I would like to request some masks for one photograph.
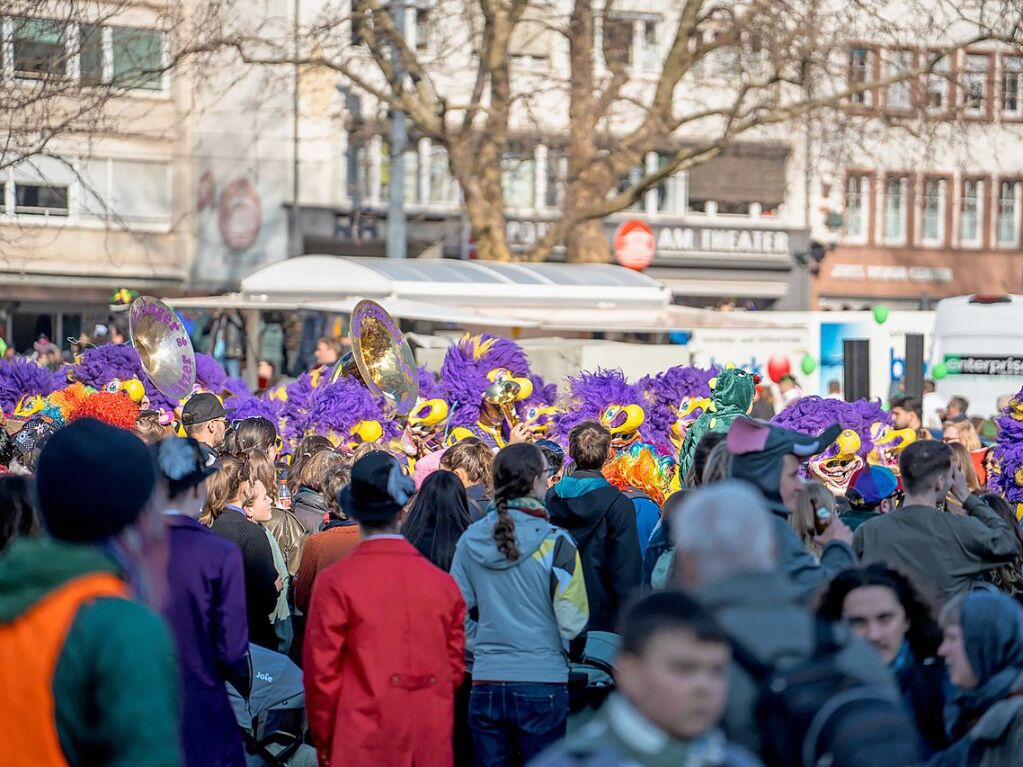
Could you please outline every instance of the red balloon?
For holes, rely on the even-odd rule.
[[[791,370],[789,359],[784,356],[774,356],[769,359],[767,366],[767,371],[770,378],[774,383],[779,383],[784,376],[789,374]]]

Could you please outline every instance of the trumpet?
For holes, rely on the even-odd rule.
[[[520,421],[515,409],[515,403],[521,390],[521,386],[513,380],[504,380],[496,381],[486,388],[483,394],[483,400],[489,404],[498,406],[509,428],[514,428]]]

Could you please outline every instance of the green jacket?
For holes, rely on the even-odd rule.
[[[123,599],[101,598],[81,607],[71,625],[52,678],[57,734],[66,759],[71,766],[101,764],[105,767],[180,767],[179,710],[175,649],[170,635],[161,617],[144,605]],[[53,590],[76,577],[92,573],[119,573],[116,564],[98,548],[41,539],[17,539],[0,560],[0,623],[12,623]]]

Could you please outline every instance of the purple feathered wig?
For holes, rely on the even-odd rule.
[[[993,454],[996,469],[989,477],[989,487],[1015,505],[1023,502],[1023,475],[1016,477],[1023,468],[1023,389],[1010,402],[1008,406],[996,420],[998,428],[998,441]]]
[[[279,418],[283,403],[260,398],[250,394],[229,397],[225,400],[224,405],[229,417],[233,420],[241,420],[252,417],[263,417],[270,421],[279,429]]]
[[[141,380],[145,378],[139,354],[133,346],[125,344],[107,344],[102,346],[86,349],[78,363],[72,367],[75,379],[92,388],[99,389],[114,379],[124,381],[134,377]]]
[[[0,362],[0,405],[4,414],[11,414],[21,399],[26,396],[33,395],[46,396],[68,385],[66,374],[60,372],[54,373],[26,359],[16,357]]]
[[[465,336],[447,350],[441,369],[441,379],[445,392],[444,397],[451,409],[450,427],[471,426],[479,420],[484,390],[489,386],[488,373],[496,368],[505,368],[517,377],[529,376],[529,361],[521,347],[512,341],[488,334],[475,336]]]
[[[643,390],[638,385],[629,383],[621,369],[599,369],[595,372],[582,372],[578,376],[566,378],[566,388],[563,394],[550,436],[567,450],[569,435],[573,427],[585,420],[598,420],[607,406],[614,404],[622,406],[632,404],[644,406]]]
[[[226,372],[217,360],[208,354],[195,353],[196,382],[202,389],[218,394],[224,390],[227,379]]]
[[[422,366],[418,367],[419,397],[422,400],[443,399],[445,395],[443,388],[437,379],[433,372]]]
[[[645,423],[644,434],[655,446],[660,453],[671,454],[677,452],[670,438],[670,432],[677,419],[678,408],[684,400],[691,397],[709,398],[711,393],[709,382],[718,372],[713,369],[705,369],[687,366],[676,366],[654,376],[646,376],[640,380],[638,385],[645,391],[647,417]]]
[[[285,387],[285,393],[286,399],[280,412],[280,416],[283,426],[281,433],[287,445],[297,444],[305,433],[308,414],[308,407],[310,398],[315,390],[312,375],[308,372],[302,374],[299,378]]]
[[[828,399],[815,396],[804,396],[785,408],[772,419],[772,423],[802,433],[815,436],[834,423],[839,423],[846,429],[851,429],[856,432],[861,441],[860,456],[865,458],[873,448],[871,428],[874,423],[891,424],[891,416],[883,410],[878,402],[863,400],[851,403],[835,399]]]
[[[315,389],[309,399],[305,428],[307,432],[324,435],[332,432],[344,439],[351,429],[363,420],[377,420],[383,428],[383,441],[399,437],[401,432],[394,420],[386,416],[382,406],[383,402],[373,397],[364,384],[352,378],[342,378],[334,383],[325,383]]]

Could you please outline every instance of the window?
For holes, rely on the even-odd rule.
[[[924,181],[923,194],[922,239],[925,243],[938,244],[944,241],[945,205],[945,180],[931,178]]]
[[[603,26],[605,60],[608,67],[622,67],[632,64],[633,22],[630,20],[609,18],[605,18]]]
[[[103,28],[95,25],[81,24],[79,28],[79,66],[80,80],[83,85],[100,85],[104,79],[104,63]]]
[[[16,207],[15,211],[19,213],[35,214],[68,215],[68,187],[35,183],[17,182],[15,186]]]
[[[0,181],[0,213],[5,212],[6,202],[6,184]]]
[[[985,112],[987,100],[987,88],[989,57],[985,55],[966,55],[966,67],[964,75],[964,104],[967,114],[978,116]]]
[[[683,187],[684,180],[682,176],[673,175],[661,181],[658,185],[656,190],[657,212],[678,214],[682,213]],[[658,154],[657,163],[659,168],[663,168],[667,162],[667,157]]]
[[[163,49],[163,34],[156,30],[125,27],[111,27],[112,51],[112,82],[121,87],[149,90],[158,90],[162,89]]]
[[[172,215],[171,202],[170,167],[168,163],[104,158],[91,158],[79,166],[79,193],[76,197],[76,209],[82,217],[123,224],[169,224]]]
[[[22,214],[64,216],[68,215],[69,191],[74,175],[67,162],[57,157],[40,155],[36,155],[14,165],[11,170],[14,187],[14,212]]]
[[[848,178],[847,184],[845,212],[845,227],[846,235],[851,238],[864,238],[866,231],[866,223],[865,218],[866,202],[869,198],[869,183],[866,176],[858,175],[853,175]]]
[[[889,85],[886,90],[886,105],[889,110],[896,111],[908,111],[912,109],[912,79],[908,78]],[[889,53],[888,75],[892,77],[907,75],[912,71],[915,65],[913,51],[907,50],[896,50]]]
[[[907,181],[906,177],[888,177],[885,182],[884,228],[883,234],[885,242],[904,242],[906,238],[906,213]]]
[[[415,8],[415,48],[417,52],[424,53],[429,50],[430,34],[430,16],[429,9],[423,8]]]
[[[724,215],[750,215],[751,203],[747,202],[718,202],[718,213]]]
[[[429,187],[430,203],[458,203],[458,187],[449,170],[447,151],[441,146],[431,145],[428,154]]]
[[[874,52],[866,48],[853,48],[849,55],[849,87],[852,89],[871,81],[873,74],[873,60]],[[872,106],[872,92],[868,89],[854,93],[850,97],[852,103],[867,106]]]
[[[555,43],[548,21],[540,17],[538,8],[528,7],[523,17],[513,29],[509,43],[509,54],[516,61],[523,64],[543,67],[548,65],[551,50]]]
[[[535,159],[531,151],[506,152],[502,160],[502,185],[504,196],[505,206],[509,208],[532,208],[535,204]]]
[[[13,20],[13,59],[15,76],[24,78],[64,77],[66,68],[65,31],[61,22],[39,19],[27,19],[19,18]]]
[[[978,180],[964,180],[962,187],[962,198],[961,203],[959,240],[961,245],[974,246],[980,243],[981,192],[982,182]]]
[[[657,40],[658,25],[656,20],[649,19],[638,22],[640,24],[642,48],[640,56],[642,69],[645,72],[657,72],[659,61],[658,38]]]
[[[645,175],[643,167],[637,166],[630,169],[627,175],[620,179],[615,189],[610,192],[609,197],[622,193],[638,185]],[[643,194],[625,209],[629,211],[639,211],[643,210],[644,204]]]
[[[404,180],[403,201],[408,204],[415,204],[419,203],[418,154],[414,140],[403,154],[405,176]],[[380,197],[381,201],[388,201],[390,192],[390,148],[388,142],[381,142],[381,188]]]
[[[547,208],[561,208],[564,204],[568,170],[568,157],[563,150],[548,149],[546,168],[547,181],[545,195],[545,204]]]
[[[928,111],[935,112],[948,110],[949,102],[950,62],[949,56],[944,56],[935,63],[933,68],[927,77],[926,107]]]
[[[1015,181],[1002,181],[999,188],[997,231],[998,246],[1016,247],[1019,243],[1019,227],[1018,204],[1017,200],[1020,184]]]
[[[687,212],[692,213],[703,214],[707,212],[708,200],[690,198],[687,203]]]
[[[1023,85],[1023,57],[1003,57],[1002,62],[1002,109],[1005,114],[1017,117],[1023,116],[1023,93],[1020,92]]]

